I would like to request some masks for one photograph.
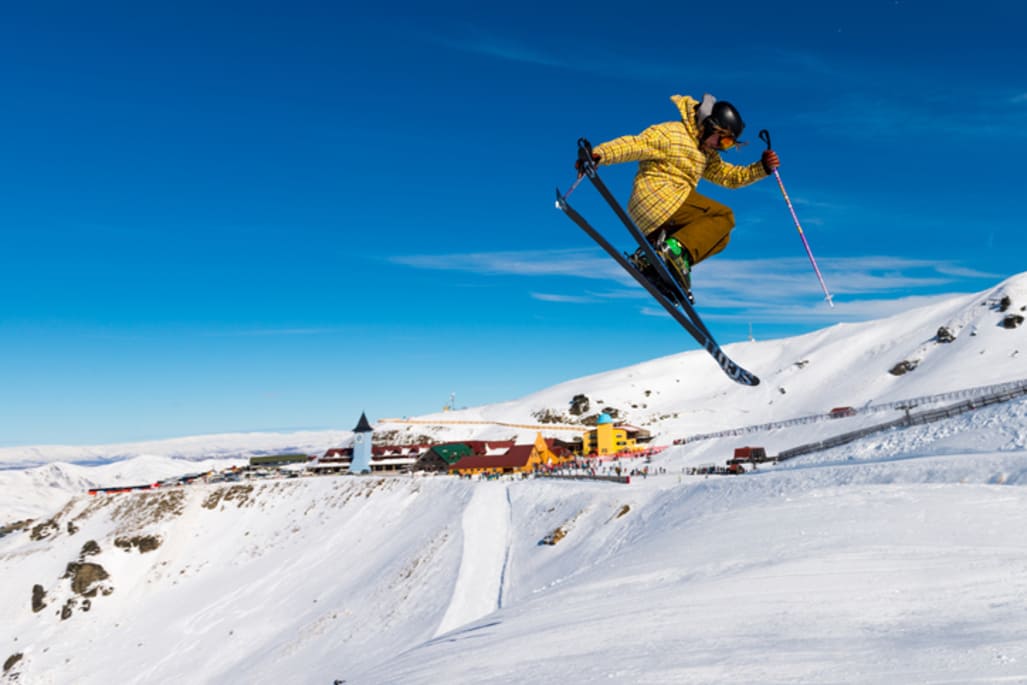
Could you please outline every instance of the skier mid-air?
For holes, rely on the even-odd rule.
[[[689,96],[675,95],[671,99],[680,111],[681,119],[651,126],[639,134],[620,137],[591,148],[592,163],[598,166],[634,161],[639,163],[627,211],[665,262],[688,298],[692,301],[690,268],[727,247],[735,221],[730,208],[697,192],[696,187],[701,178],[727,188],[740,188],[767,177],[780,165],[777,154],[769,148],[763,152],[760,160],[745,166],[729,164],[721,159],[720,153],[745,144],[739,140],[745,125],[735,107],[706,93],[700,102]],[[634,265],[673,302],[680,303],[681,297],[659,277],[643,250],[639,249],[631,258]],[[585,172],[580,156],[575,165],[580,175]]]

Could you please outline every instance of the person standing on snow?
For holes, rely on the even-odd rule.
[[[735,224],[732,209],[697,192],[696,187],[701,178],[727,188],[740,188],[767,177],[779,166],[778,154],[769,149],[763,152],[761,160],[743,167],[723,162],[720,153],[745,144],[739,140],[745,125],[735,107],[706,93],[701,103],[690,96],[675,95],[670,98],[681,112],[681,120],[652,125],[640,134],[619,137],[592,148],[592,157],[598,166],[635,161],[639,162],[628,207],[629,214],[667,262],[672,274],[679,279],[690,299],[690,273],[693,266],[726,248]],[[653,283],[662,284],[640,248],[631,259]],[[674,302],[678,299],[674,293],[666,293]],[[580,176],[582,172],[580,159],[576,164]]]

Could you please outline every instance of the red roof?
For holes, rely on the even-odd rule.
[[[489,451],[497,449],[509,449],[515,446],[515,442],[511,440],[507,441],[482,441],[468,441],[462,444],[468,445],[474,455],[484,455]]]
[[[534,450],[534,445],[515,445],[502,455],[471,455],[459,460],[449,468],[453,469],[522,468],[526,466]]]
[[[353,454],[353,448],[333,448],[326,451],[321,460],[344,459],[351,459]]]
[[[430,449],[431,445],[415,444],[417,445],[377,445],[372,447],[372,455],[376,457],[403,456],[418,456]]]

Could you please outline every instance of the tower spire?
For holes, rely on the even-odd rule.
[[[366,416],[366,413],[362,412],[360,419],[357,425],[352,431],[356,433],[361,433],[372,432],[373,430]]]

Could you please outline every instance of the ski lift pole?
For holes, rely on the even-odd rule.
[[[817,264],[807,239],[805,235],[777,168],[774,168],[773,173],[788,207],[807,254],[829,305],[833,307],[833,297],[829,291]],[[769,131],[765,129],[759,132],[759,138],[767,144],[767,148],[771,149],[771,143]]]

